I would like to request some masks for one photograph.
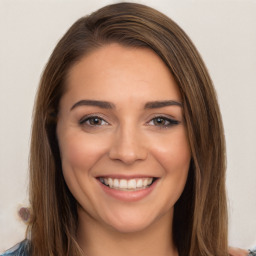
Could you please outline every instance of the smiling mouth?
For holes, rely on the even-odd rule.
[[[149,187],[155,182],[157,178],[150,177],[146,178],[142,178],[126,179],[109,178],[99,177],[98,180],[104,185],[112,189],[124,191],[135,191],[145,189]]]

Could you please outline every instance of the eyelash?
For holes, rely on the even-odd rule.
[[[86,125],[90,127],[96,127],[101,126],[103,125],[101,124],[92,124],[89,122],[93,120],[95,121],[96,119],[101,122],[105,122],[107,124],[102,124],[104,125],[108,125],[110,124],[101,117],[97,115],[93,115],[95,116],[87,116],[83,118],[79,121],[80,125]],[[88,122],[90,123],[87,123]]]
[[[148,122],[149,125],[153,125],[158,127],[161,128],[168,128],[174,126],[174,125],[178,125],[180,122],[174,119],[169,118],[164,116],[157,116],[153,118]],[[164,124],[160,124],[154,123],[158,121],[164,121]],[[149,124],[152,123],[154,124]]]
[[[180,122],[174,119],[169,118],[164,116],[157,116],[153,118],[148,122],[147,121],[147,125],[154,126],[161,128],[168,128],[175,125],[178,125]],[[91,127],[97,127],[102,126],[109,125],[109,123],[101,117],[97,115],[93,115],[95,116],[87,116],[81,119],[79,122],[80,125],[85,125]],[[89,122],[93,121],[97,120],[99,120],[95,122],[102,122],[99,124],[93,124]],[[163,123],[155,123],[159,121],[161,122],[165,122]],[[104,124],[101,123],[104,122]]]

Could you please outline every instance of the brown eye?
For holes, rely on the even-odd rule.
[[[170,118],[159,116],[160,117],[156,117],[151,120],[148,124],[151,125],[158,127],[165,128],[171,127],[171,126],[179,124],[180,122],[176,120]]]
[[[80,124],[90,126],[99,126],[108,125],[108,123],[103,119],[99,117],[95,116],[90,116],[92,117],[87,117],[82,119],[80,122]]]
[[[88,121],[90,125],[101,125],[102,121],[102,120],[96,117],[94,118],[89,118]]]
[[[154,119],[153,118],[154,125],[166,125],[166,121],[167,122],[164,118],[159,117]]]

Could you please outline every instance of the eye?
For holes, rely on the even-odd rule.
[[[82,125],[93,126],[101,126],[108,125],[108,122],[107,122],[102,118],[98,116],[88,116],[90,117],[85,117],[81,119],[79,123]]]
[[[176,120],[169,118],[161,116],[157,116],[159,117],[156,117],[150,120],[148,124],[151,125],[160,127],[164,128],[179,124],[180,122]]]

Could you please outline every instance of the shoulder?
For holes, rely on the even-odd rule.
[[[0,254],[0,256],[29,256],[28,250],[28,246],[29,246],[28,240],[25,240],[20,243],[14,246],[2,254]]]

